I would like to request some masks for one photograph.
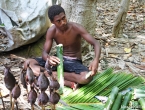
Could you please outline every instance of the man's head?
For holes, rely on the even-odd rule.
[[[48,11],[48,16],[52,23],[52,21],[53,21],[55,16],[58,15],[63,12],[65,15],[65,12],[63,8],[61,6],[57,5],[54,5],[50,7]]]
[[[67,29],[68,28],[67,23],[67,19],[66,18],[64,9],[60,6],[58,5],[54,5],[50,7],[48,13],[49,18],[51,21],[51,23],[55,24],[55,25],[58,29],[63,31]]]

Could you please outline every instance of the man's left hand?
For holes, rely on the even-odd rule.
[[[95,60],[94,60],[90,63],[89,68],[89,70],[92,71],[91,77],[92,76],[93,76],[97,73],[98,65],[99,61]]]

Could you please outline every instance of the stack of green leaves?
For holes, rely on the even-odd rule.
[[[75,103],[95,103],[99,101],[95,98],[96,95],[103,96],[109,96],[113,87],[116,86],[119,88],[119,91],[125,90],[127,88],[131,86],[136,86],[144,82],[145,81],[144,78],[140,77],[137,77],[132,74],[121,73],[113,73],[113,69],[111,68],[108,69],[102,73],[98,73],[90,83],[84,86],[73,92],[70,92],[69,94],[62,96],[62,99],[68,103],[72,104]]]
[[[55,110],[103,110],[104,106],[105,105],[101,103],[93,104],[88,104],[84,103],[86,104],[82,104],[78,103],[80,104],[71,104],[68,106],[61,106],[57,105],[57,109]]]

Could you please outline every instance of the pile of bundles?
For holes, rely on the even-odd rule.
[[[45,110],[45,107],[48,103],[49,101],[50,106],[52,109],[56,109],[55,106],[59,101],[60,99],[60,91],[62,95],[64,83],[65,82],[62,82],[64,80],[63,77],[63,68],[62,62],[63,62],[62,60],[59,66],[58,64],[58,79],[53,76],[52,73],[51,67],[48,63],[48,57],[45,66],[45,68],[41,67],[43,68],[40,67],[40,72],[39,76],[35,76],[33,71],[30,66],[30,62],[27,62],[27,69],[26,67],[25,71],[23,67],[20,75],[20,79],[23,86],[26,89],[27,93],[27,97],[28,101],[31,105],[31,109],[34,110],[34,106],[33,106],[36,101],[36,99],[38,103],[40,107],[41,105],[42,110]],[[16,105],[17,110],[18,110],[17,99],[20,95],[21,93],[21,89],[18,84],[18,83],[10,70],[12,66],[9,67],[3,64],[5,66],[4,75],[4,80],[6,88],[10,91],[10,94],[11,110],[15,109],[14,108],[14,102],[12,105],[12,96],[14,99],[14,101]],[[58,57],[61,57],[61,61],[62,59],[62,45],[61,45],[57,47],[58,53]],[[4,101],[3,103],[3,107],[5,110]],[[59,53],[60,51],[61,49],[61,53]],[[59,82],[60,81],[61,81],[61,83]],[[61,86],[62,84],[63,86]],[[60,73],[62,74],[59,74]],[[50,77],[47,77],[48,76]],[[47,91],[49,92],[46,92]]]
[[[28,65],[26,72],[25,70],[22,70],[20,77],[23,87],[27,90],[27,94],[28,102],[31,104],[32,110],[34,110],[34,108],[33,106],[36,101],[37,97],[38,98],[38,102],[39,106],[41,106],[43,110],[45,109],[44,106],[45,105],[49,102],[53,105],[57,104],[60,98],[60,95],[56,92],[59,88],[60,86],[56,78],[50,76],[49,78],[46,77],[44,73],[44,72],[41,71],[39,76],[38,77],[34,76],[34,74],[32,70],[29,66],[29,62]],[[11,109],[13,110],[14,108],[14,103],[12,103],[12,98],[14,98],[14,102],[16,103],[17,110],[18,108],[17,103],[17,99],[20,95],[21,93],[21,89],[18,83],[10,70],[10,67],[9,67],[5,65],[4,76],[4,80],[6,88],[10,91],[10,95]],[[49,94],[46,94],[46,90],[50,91],[49,92]],[[28,87],[30,87],[30,91],[28,91]],[[52,106],[53,108],[56,106]],[[5,108],[4,106],[3,108]]]
[[[144,85],[144,89],[142,88],[130,88],[127,90],[125,91],[127,92],[119,92],[119,88],[118,87],[114,87],[111,92],[106,103],[105,102],[104,110],[127,110],[128,108],[133,109],[140,109],[145,110],[145,87]]]
[[[60,86],[57,80],[53,77],[51,77],[47,78],[44,73],[43,70],[39,70],[41,71],[39,76],[37,77],[35,77],[33,72],[31,68],[29,67],[29,63],[26,71],[27,72],[23,71],[21,74],[21,81],[23,85],[24,89],[25,87],[28,92],[27,88],[27,84],[25,83],[28,83],[30,85],[31,89],[28,93],[28,101],[31,105],[33,109],[33,106],[37,98],[37,93],[38,95],[38,102],[39,106],[43,107],[42,108],[42,110],[46,109],[45,108],[44,106],[49,102],[54,105],[57,104],[60,98],[60,95],[56,92],[59,88]],[[49,90],[49,94],[46,94],[45,90]],[[37,91],[37,92],[33,89],[35,88]]]

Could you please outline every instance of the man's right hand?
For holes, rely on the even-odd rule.
[[[53,66],[55,66],[59,64],[60,63],[60,59],[58,57],[54,56],[49,56],[48,59],[48,63]]]

